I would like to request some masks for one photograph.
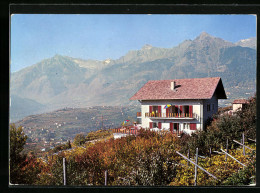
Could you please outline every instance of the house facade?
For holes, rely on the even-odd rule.
[[[232,106],[233,112],[235,112],[239,110],[244,110],[246,105],[248,104],[248,101],[245,99],[237,99],[233,101]]]
[[[226,99],[226,94],[220,77],[215,77],[213,78],[180,79],[170,80],[156,80],[148,81],[135,95],[130,98],[130,100],[138,100],[141,104],[141,113],[137,114],[141,121],[141,127],[156,130],[167,130],[179,134],[183,132],[190,134],[197,130],[203,130],[208,119],[212,117],[218,111],[218,99]]]

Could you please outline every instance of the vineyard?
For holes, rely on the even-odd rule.
[[[156,132],[145,129],[140,129],[137,135],[128,135],[119,139],[113,139],[111,131],[104,131],[94,132],[86,136],[81,136],[71,144],[57,152],[48,152],[42,158],[37,158],[33,155],[25,155],[25,156],[14,154],[15,162],[11,164],[11,183],[34,185],[43,185],[92,186],[193,186],[234,186],[255,184],[256,145],[254,140],[256,135],[255,126],[255,117],[249,116],[254,114],[250,106],[247,111],[235,116],[225,115],[219,115],[210,125],[206,131],[196,132],[190,136],[185,134],[179,137],[169,132]],[[24,136],[20,128],[18,128],[20,136]],[[253,107],[255,100],[251,101]]]
[[[77,146],[70,150],[66,150],[56,154],[46,155],[45,158],[28,159],[26,166],[22,169],[28,180],[31,176],[34,185],[63,185],[63,158],[66,158],[66,177],[67,185],[103,186],[105,181],[105,171],[107,171],[107,185],[112,186],[134,186],[138,185],[145,186],[168,185],[177,186],[190,186],[194,185],[194,166],[177,154],[176,151],[182,151],[179,138],[169,133],[160,134],[155,132],[142,130],[138,137],[130,136],[115,140],[112,138],[107,141],[102,141],[94,143],[87,143],[82,146]],[[198,169],[197,185],[201,186],[224,185],[233,185],[232,175],[240,171],[249,170],[248,176],[254,176],[255,170],[254,161],[255,163],[255,151],[247,149],[244,157],[242,148],[230,149],[228,153],[247,166],[244,168],[237,162],[230,158],[225,161],[225,155],[213,154],[209,157],[201,156],[198,160],[198,164],[212,174],[217,177],[217,181],[209,176],[209,175]],[[250,147],[255,150],[255,145],[251,143]],[[248,183],[255,179],[248,178]],[[36,179],[34,175],[37,173]]]

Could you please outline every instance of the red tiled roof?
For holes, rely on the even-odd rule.
[[[214,95],[215,91],[218,99],[226,99],[226,94],[220,77],[215,77],[211,78],[204,78],[184,79],[162,80],[152,80],[147,82],[135,95],[130,98],[130,100],[152,100],[175,99],[210,99]],[[176,81],[176,91],[171,90],[171,82]]]
[[[245,99],[237,99],[235,100],[234,100],[233,104],[245,104],[249,102]]]

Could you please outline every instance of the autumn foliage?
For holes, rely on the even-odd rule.
[[[252,183],[255,175],[255,143],[245,144],[254,150],[246,149],[246,155],[243,155],[241,146],[232,143],[233,138],[240,141],[242,132],[246,132],[246,136],[254,137],[255,116],[248,108],[245,117],[242,112],[238,112],[236,116],[221,115],[209,126],[207,131],[199,132],[192,135],[183,135],[179,137],[169,132],[154,132],[149,130],[143,129],[139,131],[137,136],[131,135],[117,139],[111,138],[111,132],[106,132],[92,133],[86,137],[79,135],[78,140],[71,149],[61,149],[62,151],[55,153],[50,152],[40,159],[33,156],[28,156],[19,167],[21,173],[24,173],[25,178],[21,183],[36,185],[63,185],[63,166],[62,160],[66,157],[66,163],[67,185],[80,186],[104,186],[105,178],[105,170],[108,173],[107,186],[192,186],[194,183],[194,165],[190,164],[175,152],[177,151],[187,156],[188,150],[190,153],[190,157],[194,162],[195,150],[197,146],[199,149],[199,154],[206,158],[199,158],[199,165],[215,176],[217,176],[217,181],[204,172],[198,169],[198,179],[197,184],[201,186],[224,185],[243,185]],[[247,166],[243,168],[238,162],[230,158],[225,159],[225,154],[213,153],[213,150],[218,151],[225,149],[226,139],[229,139],[229,153],[238,160]],[[210,157],[209,151],[211,147],[212,153]],[[102,140],[91,141],[92,140],[102,138]],[[108,137],[101,137],[101,133]],[[244,124],[243,121],[249,121]]]
[[[111,139],[94,143],[87,143],[82,146],[77,146],[69,150],[63,151],[55,155],[51,154],[44,159],[34,158],[29,159],[28,163],[24,169],[29,175],[35,177],[32,184],[39,185],[63,185],[62,158],[66,158],[67,185],[88,186],[103,186],[105,179],[104,171],[108,170],[108,186],[165,186],[169,185],[176,186],[188,186],[194,184],[194,167],[191,163],[188,167],[187,161],[175,153],[182,150],[182,143],[181,139],[169,133],[158,133],[141,129],[139,137],[129,136],[119,139]],[[208,171],[216,176],[220,180],[215,180],[202,171],[198,169],[198,185],[204,186],[213,185],[221,185],[226,179],[231,178],[233,173],[236,173],[244,168],[229,157],[226,163],[224,155],[212,154],[211,158],[199,159],[199,165],[203,167]],[[251,150],[246,151],[246,156],[243,156],[241,149],[231,149],[229,153],[244,164],[250,165],[255,159]],[[194,159],[194,154],[191,153],[191,159]],[[186,155],[188,152],[181,152]],[[249,146],[255,148],[253,144]],[[251,171],[254,171],[254,167],[252,167]]]

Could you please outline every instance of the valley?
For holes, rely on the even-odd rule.
[[[73,141],[76,134],[81,133],[85,135],[92,131],[112,129],[113,128],[117,128],[121,126],[124,120],[129,119],[133,123],[136,119],[136,112],[141,110],[139,106],[93,106],[95,107],[83,108],[65,108],[61,109],[51,112],[42,114],[32,115],[25,118],[15,123],[16,127],[22,126],[25,133],[28,137],[26,146],[25,147],[25,152],[33,151],[37,154],[41,155],[41,153],[47,151],[52,148],[58,145],[66,143],[68,140]]]
[[[27,116],[52,111],[66,107],[71,108],[84,108],[92,106],[109,106],[132,105],[138,105],[138,102],[128,100],[148,81],[154,80],[192,78],[213,77],[221,77],[229,99],[220,102],[220,106],[225,106],[229,105],[237,98],[247,98],[255,93],[256,89],[256,52],[255,48],[256,42],[255,38],[245,40],[234,43],[229,42],[217,37],[216,38],[205,32],[203,32],[193,40],[187,40],[172,48],[160,48],[149,45],[145,45],[139,50],[131,50],[125,55],[116,60],[108,59],[103,61],[91,60],[85,60],[66,56],[56,55],[17,72],[11,73],[10,93],[11,101],[10,116],[11,122],[17,121]]]

